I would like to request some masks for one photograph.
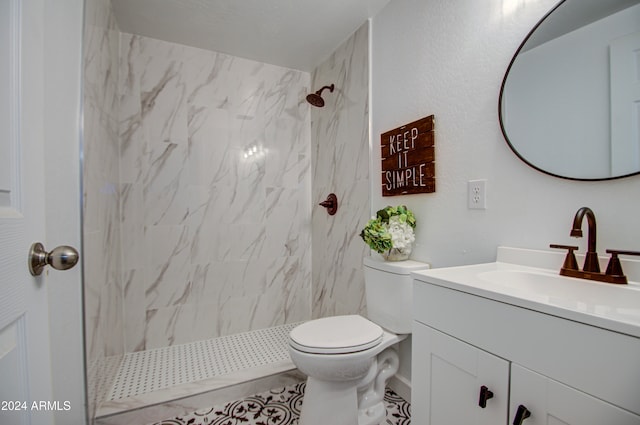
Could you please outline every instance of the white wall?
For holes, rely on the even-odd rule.
[[[503,75],[513,54],[530,29],[557,2],[553,0],[492,0],[482,1],[394,0],[374,18],[372,28],[372,212],[388,204],[405,204],[415,211],[418,220],[417,241],[412,258],[429,262],[436,267],[494,261],[498,245],[547,249],[550,243],[575,243],[584,250],[586,241],[569,238],[569,230],[574,214],[580,206],[589,206],[595,211],[598,224],[598,248],[602,254],[605,248],[640,249],[640,227],[636,221],[640,202],[640,176],[606,182],[576,182],[551,177],[529,168],[512,153],[503,139],[498,122],[498,95]],[[382,198],[379,183],[380,163],[379,136],[385,131],[431,114],[436,116],[436,193]],[[467,210],[467,180],[487,178],[487,210]]]

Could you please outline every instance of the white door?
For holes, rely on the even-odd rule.
[[[611,131],[611,143],[612,175],[622,175],[637,172],[640,168],[640,31],[613,40],[610,45]]]
[[[44,50],[44,0],[0,0],[0,62],[1,66],[0,113],[2,121],[0,127],[0,401],[0,423],[4,425],[23,424],[52,424],[53,410],[50,404],[46,406],[41,403],[52,402],[48,310],[46,276],[32,277],[27,268],[27,253],[32,242],[43,240],[45,234],[44,187]]]
[[[536,373],[516,364],[511,365],[511,395],[509,424],[538,425],[601,425],[605,424],[626,425],[640,425],[640,417],[631,413]],[[521,415],[516,418],[519,409]],[[527,414],[523,414],[526,408]]]
[[[507,417],[509,385],[509,362],[426,326],[414,322],[413,334],[412,399],[412,422],[417,424],[432,425],[473,424],[504,424]],[[485,394],[484,403],[481,402],[481,391]]]

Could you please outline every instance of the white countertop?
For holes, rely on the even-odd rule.
[[[546,266],[557,263],[562,264],[563,255],[552,252],[506,248],[498,249],[498,262],[435,269],[413,272],[412,276],[415,280],[432,284],[556,316],[640,338],[640,283],[632,281],[626,285],[618,285],[562,276],[558,273],[560,268],[531,267],[531,264]],[[630,270],[635,271],[640,262],[635,259],[635,264],[622,264]],[[527,265],[515,264],[519,262]]]

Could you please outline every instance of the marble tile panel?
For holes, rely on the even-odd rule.
[[[152,147],[159,143],[187,143],[187,108],[185,100],[186,94],[183,80],[181,82],[180,69],[175,65],[171,65],[166,70],[161,80],[147,91],[141,90],[141,114],[146,137]],[[144,78],[141,82],[141,87],[145,82]]]
[[[102,288],[100,314],[98,317],[99,324],[103,328],[102,333],[104,340],[104,355],[108,356],[121,355],[124,351],[124,342],[123,289],[121,283],[121,275],[120,270],[113,270],[108,273],[108,277],[107,284]]]
[[[144,269],[131,269],[123,272],[124,296],[124,328],[125,352],[131,352],[145,350],[145,310],[140,307],[146,304],[145,291],[145,284]]]
[[[238,75],[238,65],[244,61],[229,55],[189,47],[185,52],[184,73],[187,86],[187,101],[190,106],[200,107],[201,106],[229,109],[233,107],[237,88],[243,76]]]
[[[264,172],[264,158],[247,159],[239,158],[236,169],[237,173],[232,181],[222,187],[222,199],[216,199],[217,208],[223,207],[222,223],[229,224],[237,224],[248,223],[259,224],[264,228],[265,192],[265,184],[263,180]],[[237,150],[235,154],[236,158],[241,156],[241,151]]]
[[[183,223],[189,213],[188,204],[189,197],[188,186],[187,149],[186,145],[169,143],[157,147],[163,149],[151,153],[143,191],[144,201],[145,225],[178,225]]]
[[[147,245],[146,249],[147,255],[145,266],[162,266],[178,259],[178,263],[185,264],[188,262],[189,250],[189,228],[185,225],[176,225],[174,226],[151,226],[147,227],[145,234]]]
[[[227,261],[236,259],[243,260],[252,260],[260,257],[266,254],[270,248],[269,241],[266,240],[266,228],[263,224],[251,223],[234,223],[222,227],[221,231],[222,239],[226,241],[226,251],[221,259]]]
[[[242,332],[250,328],[252,314],[255,310],[260,296],[254,295],[252,296],[243,296],[231,297],[221,301],[218,307],[219,311],[219,318],[217,332],[220,335],[230,335],[236,333]]]
[[[140,84],[140,72],[141,65],[137,59],[141,56],[140,47],[141,38],[132,34],[120,33],[119,38],[120,48],[119,52],[118,69],[118,90],[119,100],[118,111],[121,125],[124,118],[139,115],[141,111],[140,95],[141,91]]]
[[[157,308],[194,303],[197,299],[197,291],[194,292],[193,284],[189,279],[191,267],[186,256],[182,255],[174,258],[158,266],[150,266],[146,268],[145,285],[145,303],[147,310]]]
[[[124,183],[143,183],[143,173],[146,169],[145,151],[147,147],[147,134],[143,125],[140,82],[139,72],[136,68],[136,59],[140,54],[139,37],[121,33],[120,41],[121,45],[119,75],[119,136],[120,150],[119,154],[120,170],[120,180]]]
[[[184,85],[180,76],[183,66],[186,53],[189,47],[182,45],[142,36],[134,36],[138,37],[139,53],[133,58],[133,62],[140,79],[140,85],[142,93],[153,93],[157,95],[168,86]],[[174,104],[172,101],[166,105]]]
[[[223,108],[190,105],[188,123],[189,138],[188,151],[188,159],[189,185],[207,185],[226,184],[228,176],[232,171],[232,163],[236,159],[237,151],[230,146],[229,111]]]
[[[119,163],[120,171],[120,182],[126,184],[138,184],[143,185],[148,167],[148,147],[144,130],[139,114],[121,118]],[[139,104],[139,95],[136,100]]]
[[[230,263],[218,262],[215,261],[205,264],[192,265],[191,273],[189,278],[193,286],[193,290],[199,298],[200,302],[206,299],[206,303],[218,305],[221,301],[238,295],[238,288],[242,288],[242,285],[237,285],[235,276],[236,270],[240,270],[247,266],[245,261],[239,261]]]
[[[87,26],[85,38],[86,43],[84,51],[83,76],[83,87],[85,100],[92,102],[101,113],[103,120],[102,124],[112,131],[117,129],[117,105],[118,47],[118,33],[112,29],[105,28],[98,26]]]
[[[86,272],[87,299],[85,309],[89,318],[87,330],[101,333],[98,338],[95,334],[89,338],[89,357],[100,356],[122,350],[121,338],[115,335],[119,332],[106,326],[121,325],[121,308],[122,296],[118,273],[120,250],[118,210],[119,194],[118,171],[118,78],[118,33],[109,1],[89,1],[86,10],[85,44],[83,55],[83,71],[84,137],[83,153],[84,157],[83,182],[85,253],[85,261],[89,266]]]
[[[214,337],[218,328],[218,312],[216,304],[201,304],[179,305],[162,308],[147,310],[146,315],[145,342],[145,350],[185,343]]]
[[[83,123],[83,227],[85,351],[88,369],[88,412],[91,417],[101,393],[100,387],[110,380],[108,368],[90,366],[105,363],[106,356],[120,356],[124,351],[123,312],[123,291],[120,272],[121,261],[120,220],[119,200],[120,196],[119,172],[119,118],[118,63],[119,33],[109,0],[87,0],[85,7],[85,25],[83,37],[83,79],[82,83]]]
[[[131,269],[142,268],[146,263],[146,258],[148,258],[147,245],[145,239],[145,226],[141,224],[127,224],[121,226],[121,245],[122,257],[121,268],[126,271]]]
[[[229,224],[224,222],[223,218],[226,213],[226,207],[230,203],[232,194],[223,186],[192,186],[188,187],[190,195],[189,204],[190,213],[186,220],[186,224],[189,228],[190,236],[189,242],[190,246],[190,260],[192,264],[206,264],[212,261],[221,260],[226,257],[226,253],[230,250],[226,236],[222,230]]]
[[[299,188],[304,189],[300,185],[306,175],[310,170],[310,156],[307,154],[284,149],[274,148],[268,148],[267,154],[268,158],[265,169],[264,181],[267,186],[271,186],[291,188]]]
[[[331,192],[335,192],[339,200],[339,214],[330,216],[316,207],[312,211],[312,317],[323,317],[328,315],[363,313],[365,309],[364,294],[364,280],[361,270],[362,258],[368,254],[368,248],[360,238],[359,233],[369,217],[370,206],[369,195],[368,75],[368,24],[365,24],[333,53],[331,57],[317,67],[312,76],[312,87],[319,87],[332,82],[337,86],[333,93],[326,92],[326,107],[312,109],[311,118],[312,152],[312,197],[314,205],[320,202]]]
[[[257,296],[249,298],[255,301],[251,309],[246,312],[248,317],[250,329],[258,329],[264,327],[270,327],[283,324],[285,323],[285,312],[283,306],[283,292],[278,288],[269,288]]]
[[[301,234],[300,230],[303,226],[305,219],[302,214],[303,209],[298,191],[294,189],[274,188],[267,188],[267,200],[268,204],[266,222],[266,238],[269,243],[269,251],[271,255],[279,257],[284,256],[291,256],[297,254],[297,251],[302,248],[300,241]]]
[[[140,224],[144,223],[144,189],[142,183],[120,183],[119,202],[119,223],[123,226],[140,226]]]
[[[311,315],[311,292],[310,265],[306,263],[304,256],[288,256],[290,257],[279,258],[274,261],[267,272],[267,287],[276,290],[277,297],[274,301],[275,304],[280,306],[283,316],[283,323],[289,323],[298,321],[307,320]]]

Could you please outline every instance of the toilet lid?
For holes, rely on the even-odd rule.
[[[358,315],[347,315],[345,316],[336,316],[313,320],[300,325],[293,329],[290,333],[290,345],[297,350],[310,353],[325,354],[341,354],[362,351],[376,346],[381,342],[383,335],[382,327]]]

